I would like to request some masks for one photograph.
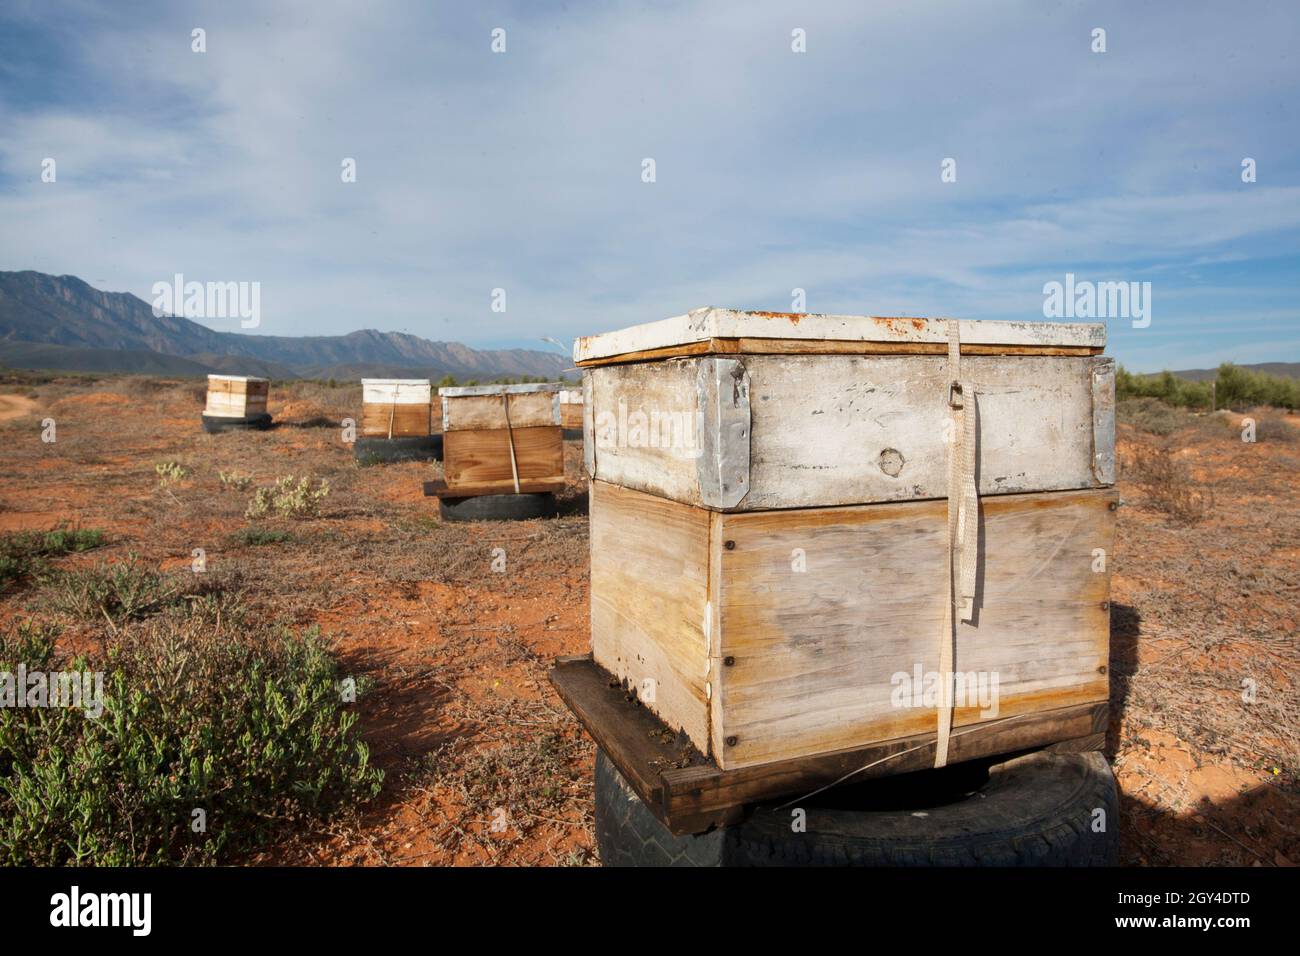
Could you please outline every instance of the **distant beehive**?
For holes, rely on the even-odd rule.
[[[548,493],[564,489],[563,445],[558,382],[534,384],[440,388],[443,434],[443,466],[447,496],[473,496],[489,494]]]
[[[362,379],[363,401],[361,425],[361,436],[375,438],[413,438],[426,437],[431,434],[432,385],[428,379]]]
[[[257,377],[209,374],[208,379],[207,395],[204,415],[211,418],[249,418],[266,415],[270,380]]]
[[[580,431],[583,427],[583,395],[581,389],[562,389],[559,393],[561,424],[566,432],[576,430]]]

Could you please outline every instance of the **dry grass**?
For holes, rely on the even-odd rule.
[[[1214,497],[1212,486],[1194,481],[1188,465],[1177,457],[1174,449],[1164,444],[1137,442],[1121,460],[1125,476],[1140,490],[1146,503],[1181,523],[1193,524],[1202,520],[1213,509]]]
[[[591,861],[591,744],[550,690],[545,673],[553,656],[587,649],[587,528],[582,487],[576,480],[564,496],[563,518],[514,525],[442,524],[419,482],[440,476],[437,465],[409,463],[359,469],[335,430],[310,424],[359,414],[359,388],[306,383],[274,384],[272,409],[283,426],[264,433],[205,435],[197,428],[201,402],[193,383],[86,382],[56,377],[29,385],[40,394],[41,414],[0,426],[0,513],[51,527],[57,514],[109,533],[94,555],[57,557],[59,571],[93,570],[99,558],[121,562],[132,552],[151,575],[185,574],[192,548],[205,548],[211,575],[238,571],[247,615],[318,626],[338,644],[346,670],[372,686],[360,705],[361,728],[388,780],[375,808],[319,831],[291,832],[266,862],[583,863]],[[1149,407],[1121,429],[1122,495],[1114,562],[1113,756],[1122,773],[1139,764],[1157,734],[1171,734],[1201,765],[1248,769],[1286,799],[1299,799],[1300,644],[1297,640],[1300,536],[1294,481],[1300,469],[1291,423],[1265,412],[1257,417],[1257,443],[1246,445],[1224,416],[1187,416],[1171,422]],[[250,494],[288,474],[325,477],[331,488],[315,516],[251,521],[244,516]],[[1236,844],[1286,846],[1286,829],[1264,838],[1245,823],[1217,820],[1225,862],[1255,861]],[[0,599],[0,614],[54,615],[54,584],[27,583]],[[109,628],[89,616],[59,612],[84,639]],[[176,462],[186,474],[159,487],[158,462]],[[57,445],[39,441],[41,417],[58,420]],[[1186,859],[1183,848],[1142,851],[1160,863]],[[568,443],[565,468],[579,475],[580,445]],[[490,566],[495,548],[505,551],[508,573],[494,574]],[[1243,702],[1241,681],[1250,679],[1260,690],[1254,704]],[[498,808],[508,812],[505,832],[491,829]],[[1130,804],[1125,828],[1139,829],[1139,810]]]
[[[1195,422],[1195,416],[1186,410],[1172,407],[1154,398],[1135,398],[1119,402],[1116,409],[1117,419],[1120,423],[1129,425],[1141,432],[1161,436],[1167,436]]]

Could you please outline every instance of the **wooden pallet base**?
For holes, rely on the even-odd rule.
[[[622,687],[617,679],[586,656],[558,658],[549,678],[562,699],[648,807],[673,834],[699,833],[741,820],[747,805],[786,796],[799,797],[874,763],[854,776],[855,782],[933,767],[935,736],[934,732],[872,744],[865,747],[726,771],[720,770],[682,735],[671,730]],[[1100,750],[1104,743],[1109,704],[1104,701],[1052,710],[955,730],[949,745],[949,763],[1043,748],[1064,752]]]
[[[458,485],[450,488],[443,480],[424,481],[423,490],[425,496],[450,499],[457,498],[476,497],[486,495],[508,495],[516,493],[513,481],[483,483],[474,485]],[[518,493],[524,494],[545,493],[558,493],[564,491],[565,485],[563,480],[520,479]]]

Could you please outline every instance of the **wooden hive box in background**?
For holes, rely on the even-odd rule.
[[[429,379],[362,379],[363,397],[361,431],[362,437],[390,438],[426,437],[431,434],[432,400],[432,387]]]
[[[241,418],[266,414],[270,380],[257,377],[209,374],[204,414],[211,417],[226,418]]]
[[[680,730],[722,770],[784,765],[807,758],[937,738],[938,709],[923,690],[940,670],[948,591],[949,322],[939,320],[705,311],[578,341],[574,360],[584,369],[585,461],[591,480],[591,625],[594,662],[629,687],[673,730]],[[951,709],[953,736],[986,732],[993,753],[1092,735],[1109,698],[1109,563],[1114,527],[1114,364],[1103,356],[1105,326],[961,321],[960,376],[972,390],[977,426],[978,541],[973,618],[955,625],[953,670],[974,694]]]
[[[439,389],[443,432],[443,468],[447,497],[467,497],[487,494],[550,493],[564,490],[563,444],[558,383],[532,384],[452,387]]]
[[[580,388],[562,389],[559,393],[561,423],[565,431],[581,430],[583,426],[583,394]]]

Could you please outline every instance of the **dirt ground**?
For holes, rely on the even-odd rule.
[[[318,831],[289,833],[249,863],[348,865],[588,865],[597,862],[592,829],[592,747],[545,679],[551,658],[589,649],[587,523],[579,441],[566,443],[569,485],[559,519],[508,524],[443,524],[420,488],[439,466],[417,463],[359,467],[341,438],[340,419],[357,413],[358,388],[276,383],[270,406],[278,427],[266,432],[205,435],[199,428],[203,385],[134,379],[12,378],[0,387],[0,531],[49,528],[62,522],[109,531],[109,546],[65,563],[130,556],[164,567],[184,567],[201,547],[210,569],[239,574],[262,612],[323,631],[361,687],[361,727],[387,782],[375,803]],[[1122,791],[1123,860],[1129,864],[1289,865],[1300,860],[1297,620],[1300,596],[1299,428],[1243,443],[1232,419],[1206,417],[1165,439],[1121,427],[1122,505],[1113,563],[1112,718],[1108,747]],[[1203,518],[1187,523],[1170,518],[1130,476],[1132,456],[1159,444],[1213,497]],[[253,489],[285,475],[324,477],[332,487],[319,518],[252,522],[243,515]],[[0,599],[0,624],[40,612],[37,594],[20,589]],[[185,470],[180,481],[161,483],[155,466],[172,461]],[[288,538],[261,542],[245,534],[253,526],[281,530]],[[42,441],[43,420],[53,418],[56,441]]]

